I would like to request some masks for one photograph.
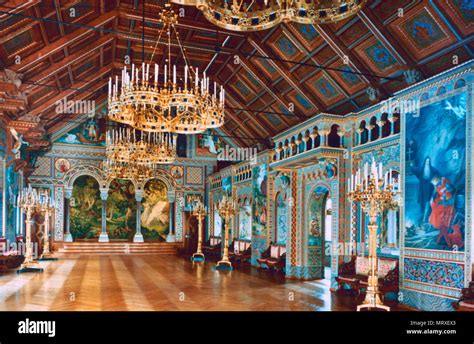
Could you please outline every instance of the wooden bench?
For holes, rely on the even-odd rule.
[[[369,257],[354,256],[349,263],[342,263],[339,269],[339,276],[335,277],[339,286],[339,290],[343,289],[344,285],[349,285],[358,295],[362,289],[366,289],[368,285],[369,261]],[[379,256],[378,261],[379,290],[384,294],[391,292],[398,293],[399,289],[399,268],[398,259],[383,258]]]
[[[229,248],[229,256],[231,260],[237,262],[242,263],[249,262],[251,257],[251,242],[242,240],[234,240],[233,244],[234,245]]]
[[[257,259],[257,263],[259,264],[259,268],[262,268],[262,265],[266,265],[269,270],[279,271],[283,271],[285,267],[286,263],[286,247],[277,245],[270,245],[267,250],[262,253],[261,257]]]
[[[471,282],[469,282],[469,284],[468,288],[463,288],[461,291],[461,296],[459,300],[455,302],[452,303],[454,309],[458,311],[469,311],[474,312],[474,271],[473,269],[473,274]],[[473,267],[474,269],[474,264]]]
[[[221,238],[215,237],[211,237],[208,242],[207,242],[202,246],[202,250],[205,255],[210,257],[214,256],[216,257],[220,257],[222,245],[221,247]]]
[[[20,267],[23,262],[24,262],[25,258],[24,256],[19,254],[15,251],[8,251],[1,255],[0,256],[0,271],[3,271],[11,269],[16,269]]]

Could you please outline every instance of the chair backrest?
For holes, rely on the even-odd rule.
[[[210,238],[210,245],[213,246],[218,245],[221,241],[221,239],[219,238]]]
[[[279,246],[275,245],[272,245],[270,251],[270,257],[273,258],[279,258],[280,254],[279,253]]]
[[[280,250],[279,255],[281,256],[286,253],[286,246],[280,246]]]
[[[397,264],[397,259],[382,258],[378,257],[378,277],[381,278],[385,277],[389,271],[394,269]],[[357,255],[356,262],[356,274],[364,275],[368,275],[370,269],[369,262],[369,258],[365,256],[363,257]]]

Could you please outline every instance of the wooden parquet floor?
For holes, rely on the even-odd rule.
[[[44,269],[44,273],[33,273],[17,274],[14,271],[0,274],[0,310],[5,311],[102,311],[148,311],[161,310],[198,311],[305,311],[354,310],[356,302],[352,297],[329,292],[328,280],[306,282],[286,280],[280,276],[248,267],[228,272],[215,271],[213,262],[195,264],[182,258],[173,256],[84,256],[68,256],[52,262],[40,262]]]

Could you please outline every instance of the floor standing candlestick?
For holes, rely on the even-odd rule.
[[[25,243],[26,247],[25,254],[25,261],[17,272],[17,273],[28,272],[43,272],[43,269],[34,261],[33,252],[33,244],[31,239],[32,225],[33,222],[32,217],[35,212],[40,206],[40,200],[39,195],[31,186],[27,189],[23,190],[21,194],[18,197],[18,203],[23,213],[26,214],[26,218],[25,222],[26,226],[26,234]]]
[[[41,209],[45,214],[44,228],[43,247],[43,251],[41,256],[40,261],[52,260],[56,260],[59,258],[54,257],[53,253],[50,250],[49,238],[50,228],[50,219],[55,209],[55,205],[53,199],[46,196],[46,199],[42,202]]]
[[[202,251],[203,228],[203,221],[205,217],[207,214],[207,210],[203,203],[202,202],[198,200],[195,204],[193,208],[192,214],[197,217],[198,221],[198,242],[197,251],[193,254],[191,259],[194,261],[204,261],[205,257]]]
[[[224,218],[225,223],[224,230],[224,239],[223,243],[224,247],[222,259],[216,264],[216,269],[221,270],[232,270],[233,268],[228,256],[228,251],[229,229],[229,222],[230,218],[234,216],[237,208],[234,200],[230,199],[228,196],[224,196],[222,200],[218,203],[217,208],[220,216]]]
[[[399,194],[395,189],[396,186],[392,177],[392,171],[386,173],[383,178],[382,165],[377,166],[373,160],[369,172],[369,166],[367,162],[364,166],[363,174],[360,169],[356,174],[351,176],[348,181],[349,190],[348,195],[349,199],[354,202],[360,202],[363,211],[367,213],[370,222],[368,226],[369,232],[369,270],[368,285],[365,299],[361,305],[357,306],[357,312],[364,308],[378,308],[390,311],[390,307],[383,304],[378,286],[378,269],[377,246],[377,218],[386,209],[395,205],[394,197]]]

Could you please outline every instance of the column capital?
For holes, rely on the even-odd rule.
[[[100,197],[102,201],[106,201],[108,198],[108,194],[109,190],[108,188],[106,189],[102,189],[101,187],[100,192]]]
[[[73,188],[71,187],[68,187],[64,188],[64,196],[66,199],[70,199],[72,196]]]
[[[174,190],[170,191],[168,191],[167,196],[169,202],[171,203],[175,202],[176,196],[176,194]]]
[[[144,191],[142,190],[137,190],[135,193],[135,198],[137,202],[141,202],[144,196]]]

